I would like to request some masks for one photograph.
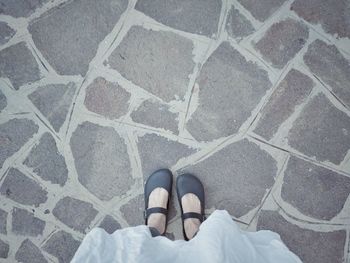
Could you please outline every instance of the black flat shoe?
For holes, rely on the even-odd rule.
[[[185,232],[184,223],[185,219],[191,218],[195,218],[197,219],[202,223],[205,219],[204,215],[205,203],[205,199],[204,188],[200,180],[195,176],[191,174],[185,174],[178,176],[176,182],[176,187],[178,199],[181,210],[183,230],[183,234],[186,241],[188,241],[189,240]],[[184,214],[181,200],[184,195],[189,194],[187,193],[191,193],[197,196],[200,201],[201,209],[201,213],[189,212],[185,213]]]
[[[146,182],[144,189],[145,210],[144,213],[145,224],[147,225],[147,222],[150,215],[154,213],[161,213],[165,215],[166,217],[166,224],[164,233],[161,233],[161,235],[164,235],[166,231],[166,228],[168,220],[168,215],[169,203],[171,195],[172,187],[173,176],[170,170],[166,169],[160,169],[150,175]],[[160,207],[156,207],[148,208],[149,198],[150,195],[153,190],[160,187],[168,191],[168,197],[167,208]]]

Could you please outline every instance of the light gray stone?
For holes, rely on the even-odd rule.
[[[27,211],[27,210],[15,207],[12,212],[12,232],[18,235],[31,236],[35,236],[42,235],[46,224],[45,221],[42,220],[34,216],[34,214]]]
[[[40,250],[33,242],[28,239],[25,239],[17,251],[15,255],[15,259],[19,262],[28,263],[46,263],[49,262],[45,259]]]
[[[262,38],[255,44],[255,48],[262,54],[264,59],[268,61],[275,67],[279,68],[283,68],[302,48],[305,44],[308,38],[309,34],[308,29],[305,25],[298,21],[288,18],[288,19],[278,22],[274,24],[270,27]]]
[[[275,177],[277,172],[277,163],[269,154],[254,143],[244,139],[235,143],[229,145],[198,163],[184,168],[181,172],[191,173],[199,177],[204,185],[206,196],[206,204],[207,208],[225,209],[232,215],[236,217],[240,217],[246,214],[253,209],[259,206],[267,190],[273,186]]]
[[[31,15],[38,8],[42,6],[47,2],[51,1],[49,0],[15,0],[17,1],[9,0],[0,0],[0,14],[9,15],[15,17],[27,17]]]
[[[79,182],[89,190],[93,194],[102,200],[109,200],[115,196],[121,195],[128,190],[134,181],[131,175],[131,168],[126,145],[124,141],[114,129],[110,127],[104,127],[88,122],[84,122],[77,127],[72,136],[70,141],[71,149],[73,154]]]
[[[68,172],[65,160],[63,156],[59,152],[54,138],[50,133],[46,132],[40,139],[39,144],[34,147],[30,152],[27,158],[25,159],[24,164],[29,167],[33,169],[34,172],[44,180],[63,186],[67,180]]]
[[[8,213],[5,211],[1,209],[0,210],[0,232],[1,234],[5,234],[6,236],[7,232],[7,219]]]
[[[47,198],[47,191],[42,188],[37,182],[30,178],[26,176],[21,172],[15,168],[11,168],[8,173],[3,182],[0,188],[0,193],[8,198],[12,199],[12,200],[25,205],[33,205],[37,207],[41,204],[46,202]]]
[[[315,74],[331,88],[333,93],[345,104],[350,108],[350,91],[349,87],[350,79],[350,61],[345,58],[338,50],[335,45],[329,45],[324,42],[320,40],[316,40],[309,46],[307,51],[304,56],[304,60],[305,64],[309,67],[311,71]]]
[[[0,238],[0,258],[8,258],[9,250],[9,244],[7,242],[3,241]]]
[[[31,101],[48,120],[56,132],[58,133],[66,118],[76,90],[76,83],[71,82],[66,85],[62,84],[51,84],[44,86],[40,87],[28,96]]]
[[[21,42],[6,48],[0,51],[0,78],[8,78],[11,82],[14,89],[18,90],[22,85],[27,84],[33,83],[41,78],[41,74],[36,61],[31,52],[26,45],[25,42]]]
[[[83,201],[67,196],[58,201],[52,212],[55,217],[63,223],[68,226],[80,232],[85,233],[85,231],[89,226],[91,222],[96,216],[98,212],[93,206],[93,205],[87,202]]]
[[[0,113],[5,107],[6,109],[7,103],[7,99],[6,97],[0,89]]]
[[[292,127],[288,135],[288,143],[295,149],[311,157],[316,157],[317,160],[322,161],[329,161],[339,165],[345,157],[350,147],[350,117],[346,114],[335,107],[323,94],[319,94],[310,101],[303,109],[299,116],[294,122]]]
[[[84,76],[88,70],[90,61],[95,57],[97,50],[99,44],[113,28],[118,21],[121,15],[127,8],[127,0],[102,0],[98,1],[92,0],[77,0],[70,1],[43,14],[43,15],[29,24],[29,31],[32,35],[35,45],[54,69],[61,75],[80,75]]]
[[[133,26],[129,31],[120,44],[112,53],[107,62],[112,68],[117,70],[122,76],[156,96],[168,102],[178,97],[182,101],[188,87],[189,76],[192,72],[195,64],[192,59],[193,43],[189,40],[183,37],[170,32],[147,30],[139,26]]]
[[[111,234],[115,231],[121,228],[121,226],[118,222],[118,221],[113,218],[112,216],[108,215],[107,214],[99,225],[100,228],[104,229],[107,233]]]
[[[271,230],[279,234],[282,240],[290,250],[300,257],[303,263],[314,263],[316,258],[318,263],[343,263],[344,249],[346,238],[346,231],[342,230],[330,232],[318,232],[311,230],[301,228],[287,221],[280,215],[276,212],[270,211],[262,211],[259,216],[257,230]]]
[[[257,106],[259,102],[271,85],[266,71],[260,68],[256,64],[247,61],[244,57],[227,42],[224,42],[216,49],[203,66],[199,76],[196,81],[199,87],[199,105],[188,121],[186,127],[193,137],[200,141],[209,141],[231,135],[237,132],[241,126],[251,115],[252,110]]]
[[[189,0],[185,1],[179,0],[138,0],[135,8],[163,24],[181,30],[192,33],[204,35],[211,37],[217,34],[218,26],[222,4],[222,0]]]
[[[314,86],[314,82],[310,78],[299,71],[292,68],[288,73],[284,79],[280,83],[261,112],[261,118],[260,118],[257,126],[254,131],[256,133],[268,140],[270,140],[277,131],[282,123],[289,117],[292,115],[296,107],[305,101],[305,100],[311,92]]]
[[[2,45],[8,42],[11,37],[15,34],[15,32],[11,27],[10,28],[6,22],[0,22],[0,45]]]
[[[127,113],[129,105],[131,94],[125,90],[116,83],[112,83],[101,77],[97,77],[87,88],[86,91],[86,95],[84,103],[87,109],[91,111],[99,114],[110,119],[116,119]]]
[[[282,4],[287,0],[263,0],[265,1],[257,0],[238,0],[239,3],[250,12],[253,16],[253,17],[262,22],[264,21],[272,15],[278,8],[282,6]]]
[[[255,31],[255,29],[249,20],[245,17],[233,6],[232,7],[228,15],[228,17],[226,23],[226,30],[230,36],[238,40],[240,40],[247,36],[251,34]]]

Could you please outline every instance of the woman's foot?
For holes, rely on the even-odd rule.
[[[168,191],[163,188],[158,187],[154,189],[149,196],[148,207],[148,208],[157,207],[167,208],[168,199],[169,195]],[[153,213],[148,217],[147,224],[150,227],[156,228],[161,235],[164,234],[166,226],[166,215],[161,213]]]
[[[183,210],[183,213],[193,212],[201,214],[201,206],[200,201],[197,196],[191,193],[189,193],[184,195],[181,199],[182,206]],[[192,239],[198,231],[201,223],[199,219],[195,218],[188,218],[184,220],[184,230],[188,239]]]

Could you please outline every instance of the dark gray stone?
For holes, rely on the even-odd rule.
[[[85,233],[86,228],[90,225],[91,221],[95,218],[98,212],[90,203],[73,198],[69,197],[65,197],[59,200],[52,212],[55,217],[63,223],[68,226],[80,232]]]
[[[267,72],[259,68],[256,64],[249,62],[236,50],[228,43],[228,42],[224,42],[216,49],[203,66],[199,76],[196,81],[199,86],[199,103],[198,107],[189,120],[186,127],[195,139],[202,141],[209,141],[234,134],[238,131],[241,126],[251,115],[251,111],[257,106],[259,102],[271,85]]]
[[[5,234],[6,236],[7,232],[7,219],[8,213],[5,211],[1,209],[0,210],[0,232],[1,234]]]
[[[343,263],[344,249],[346,238],[346,231],[343,230],[330,232],[318,232],[311,230],[303,229],[286,221],[283,217],[276,212],[268,211],[262,211],[259,216],[257,230],[271,230],[278,233],[283,241],[290,250],[300,257],[303,263],[315,263],[316,258],[318,263]]]
[[[34,43],[53,68],[61,75],[80,75],[85,76],[90,62],[96,54],[97,48],[100,43],[113,28],[118,21],[121,15],[127,9],[127,0],[102,0],[98,1],[92,0],[74,0],[50,10],[39,18],[30,23],[29,27],[29,31],[32,35]]]
[[[93,194],[102,200],[109,200],[118,195],[121,195],[127,191],[135,180],[131,176],[131,168],[126,145],[124,141],[114,129],[110,127],[104,127],[88,122],[81,123],[73,134],[70,141],[71,149],[73,154],[79,182],[89,190]]]
[[[14,168],[11,168],[8,173],[3,182],[0,188],[0,193],[8,198],[12,199],[12,200],[25,205],[33,205],[37,207],[41,204],[46,202],[47,198],[47,191],[42,188],[37,182],[30,178],[26,176],[18,170]]]
[[[289,18],[274,24],[270,27],[262,38],[255,44],[255,48],[262,54],[264,59],[270,62],[275,67],[279,68],[283,68],[302,48],[305,44],[307,40],[309,34],[308,29],[305,25],[298,21]]]
[[[48,262],[44,257],[41,252],[39,248],[28,239],[25,239],[17,251],[15,255],[15,259],[19,262],[27,263],[46,263]]]
[[[133,26],[129,31],[120,44],[112,53],[107,62],[113,68],[117,70],[124,77],[149,92],[168,102],[178,97],[181,101],[187,91],[189,79],[189,74],[191,74],[195,65],[192,59],[193,42],[183,37],[170,32],[147,30],[139,26]]]
[[[295,109],[295,107],[303,103],[308,96],[311,92],[314,86],[314,82],[307,76],[297,70],[292,69],[281,82],[270,98],[268,102],[262,111],[260,119],[257,126],[254,131],[256,133],[268,140],[270,140],[277,131],[280,126],[287,118],[291,116]]]
[[[289,145],[301,152],[320,161],[329,161],[335,164],[340,164],[350,148],[350,120],[349,116],[335,107],[323,94],[319,94],[310,101],[303,109],[301,113],[294,123],[288,135],[288,141]]]
[[[238,40],[240,40],[249,35],[253,33],[255,30],[253,26],[249,20],[245,17],[236,9],[233,6],[230,11],[226,22],[226,30],[230,36]]]
[[[265,151],[255,144],[245,139],[229,145],[198,163],[184,168],[181,172],[187,172],[192,173],[200,178],[203,183],[205,188],[207,209],[213,207],[220,209],[226,209],[232,215],[236,217],[240,217],[246,214],[253,209],[259,206],[267,190],[271,188],[274,183],[274,178],[277,172],[277,162]]]
[[[6,109],[7,104],[7,100],[6,97],[0,89],[0,113],[5,107]]]
[[[71,234],[61,230],[53,234],[49,239],[43,246],[43,250],[50,254],[54,256],[58,259],[59,263],[69,263],[73,257],[80,244],[80,242],[74,239]]]
[[[5,242],[0,239],[0,258],[7,258],[9,253],[9,244]]]
[[[29,84],[38,80],[42,77],[36,61],[31,52],[26,45],[24,41],[14,45],[6,48],[0,51],[0,78],[8,78],[11,82],[14,89],[18,90],[21,86],[25,84]]]
[[[179,0],[138,0],[135,8],[163,24],[181,30],[192,33],[204,35],[211,37],[217,33],[222,3],[221,0],[189,0],[185,1]]]
[[[15,0],[17,1],[10,0],[0,0],[0,14],[9,15],[15,17],[27,17],[31,15],[36,9],[40,7],[47,2],[51,1],[49,0]]]
[[[34,214],[27,211],[27,210],[19,208],[14,208],[12,212],[12,232],[19,235],[31,236],[35,236],[42,235],[46,224],[45,221],[42,220],[34,216]]]
[[[177,134],[179,133],[178,128],[178,124],[177,117],[178,119],[178,114],[169,111],[169,106],[165,104],[162,104],[156,101],[146,100],[140,105],[136,111],[132,112],[131,117],[133,121],[154,127],[158,128],[162,128],[166,130],[172,131],[173,133]]]
[[[286,0],[263,0],[265,1],[257,0],[238,0],[239,3],[251,13],[253,17],[262,22],[264,21],[272,15]]]
[[[84,103],[87,109],[93,112],[97,113],[106,117],[110,119],[116,119],[127,113],[129,105],[131,94],[120,87],[117,83],[113,83],[108,81],[101,77],[98,77],[87,87],[85,101]]]
[[[319,219],[326,220],[330,220],[342,210],[347,199],[350,193],[350,178],[341,175],[335,172],[294,157],[291,158],[288,163],[284,176],[284,181],[282,187],[282,198],[306,215]]]
[[[38,145],[33,148],[24,162],[25,165],[33,169],[34,172],[44,180],[63,186],[67,180],[68,175],[68,171],[66,165],[64,157],[60,154],[57,148],[55,140],[50,133],[46,132],[41,138]]]
[[[115,231],[121,228],[120,224],[112,217],[112,216],[108,215],[107,216],[106,215],[100,224],[99,227],[103,229],[108,233],[111,234]]]
[[[324,82],[329,85],[335,95],[345,104],[350,108],[350,91],[349,87],[350,79],[350,61],[345,58],[334,45],[328,45],[324,42],[320,40],[316,40],[309,46],[307,51],[304,56],[304,60],[305,64],[309,67],[311,71],[319,77]]]
[[[350,38],[350,21],[349,2],[345,0],[341,1],[323,0],[307,0],[309,1],[295,0],[291,6],[291,10],[293,10],[301,17],[307,21],[313,24],[320,24],[326,32],[339,37],[345,37]]]
[[[6,22],[0,22],[0,45],[2,45],[8,42],[11,37],[15,34],[15,32],[11,27],[10,28]],[[1,2],[0,5],[1,7]]]
[[[59,131],[66,118],[76,90],[76,85],[72,81],[66,85],[62,84],[52,84],[40,87],[28,96],[31,101],[48,120],[56,132],[60,132]]]

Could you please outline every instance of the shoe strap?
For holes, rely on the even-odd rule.
[[[151,208],[146,208],[148,209],[144,211],[144,219],[146,219],[152,214],[157,213],[161,213],[165,215],[166,215],[168,214],[168,210],[166,208],[160,207],[153,207]]]
[[[203,215],[198,213],[192,212],[189,212],[182,214],[182,218],[183,220],[191,218],[195,218],[200,220],[200,222],[203,222],[205,218],[204,217]]]

